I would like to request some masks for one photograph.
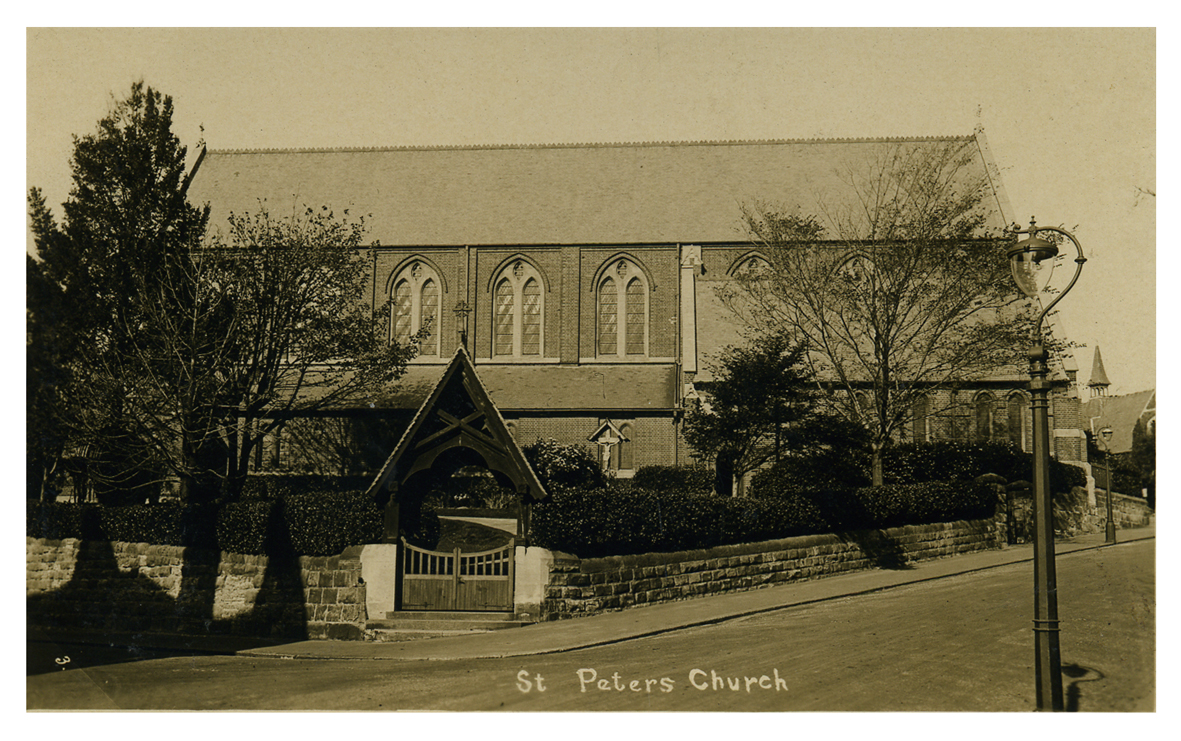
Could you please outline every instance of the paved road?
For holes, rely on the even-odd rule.
[[[918,710],[1024,711],[1033,709],[1032,581],[1030,564],[1023,563],[846,598],[827,601],[611,645],[543,656],[433,661],[313,660],[242,656],[136,657],[121,650],[29,645],[28,708],[348,710],[735,710],[885,711]],[[1155,540],[1060,555],[1058,562],[1063,659],[1069,709],[1081,711],[1147,711],[1155,708]],[[70,664],[48,670],[46,650],[73,651]]]

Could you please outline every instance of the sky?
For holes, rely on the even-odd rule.
[[[73,136],[89,132],[137,78],[175,98],[174,131],[192,151],[201,138],[213,149],[353,147],[967,135],[983,127],[1017,222],[1065,227],[1076,235],[1088,259],[1078,284],[1060,304],[1059,329],[1075,343],[1081,383],[1089,380],[1093,349],[1100,346],[1113,395],[1156,388],[1156,32],[1152,29],[813,28],[557,29],[89,29],[29,28],[26,33],[26,187],[40,186],[56,214],[68,194]]]

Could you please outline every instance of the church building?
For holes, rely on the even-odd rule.
[[[207,151],[188,189],[192,202],[211,204],[211,230],[225,224],[228,213],[257,212],[261,200],[274,216],[309,205],[365,217],[368,241],[374,242],[369,300],[376,306],[392,301],[390,338],[402,342],[426,326],[431,334],[402,380],[404,406],[413,411],[431,389],[460,345],[464,344],[481,381],[519,445],[541,438],[597,447],[606,466],[625,478],[644,465],[692,463],[695,455],[680,435],[684,411],[710,379],[706,362],[726,346],[743,343],[742,329],[720,302],[714,290],[758,259],[744,231],[741,208],[756,203],[809,205],[844,188],[840,172],[900,140],[799,140],[310,150]],[[906,438],[927,440],[954,433],[1012,440],[1030,450],[1027,377],[1020,368],[984,380],[962,398],[966,424],[946,425],[918,407]],[[1054,451],[1061,460],[1085,460],[1070,358],[1055,368]],[[1018,220],[1008,203],[983,135],[978,135],[912,141],[960,141],[972,149],[974,173],[990,180],[990,227]],[[278,440],[268,466],[294,466]]]

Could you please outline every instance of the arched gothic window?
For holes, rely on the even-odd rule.
[[[513,261],[503,269],[494,283],[493,338],[493,355],[501,357],[537,357],[543,354],[544,291],[541,276],[534,267],[524,260],[519,259]]]
[[[1007,399],[1007,430],[1009,440],[1023,450],[1027,450],[1026,433],[1025,423],[1028,409],[1028,403],[1024,396],[1019,393],[1013,393]]]
[[[874,411],[872,407],[869,394],[864,391],[856,391],[854,394],[856,408],[859,419],[865,420],[871,418]]]
[[[991,441],[994,436],[994,422],[995,398],[990,392],[982,392],[975,398],[975,436],[978,441]]]
[[[643,272],[629,260],[620,258],[602,278],[598,286],[598,355],[643,356],[647,354],[648,286]]]
[[[929,402],[926,394],[921,394],[914,399],[911,418],[912,426],[912,440],[916,443],[923,443],[928,442],[930,438],[929,419]]]
[[[731,267],[731,275],[742,278],[760,278],[770,272],[770,265],[766,258],[760,255],[754,254],[752,255],[746,255],[741,258]]]
[[[420,260],[414,260],[395,276],[391,297],[393,302],[391,314],[391,338],[399,344],[408,344],[412,336],[422,329],[428,330],[429,334],[422,344],[418,353],[422,356],[439,356],[439,332],[440,282],[434,270]]]

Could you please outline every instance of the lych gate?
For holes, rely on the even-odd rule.
[[[384,542],[399,544],[400,562],[396,601],[399,610],[513,611],[513,573],[515,540],[502,548],[467,553],[458,548],[434,551],[407,543],[405,537],[408,524],[419,520],[423,494],[431,477],[446,477],[471,464],[484,467],[503,485],[507,484],[515,493],[516,537],[527,535],[530,506],[548,495],[506,427],[503,418],[476,375],[475,368],[462,346],[456,353],[367,491],[385,506]]]

